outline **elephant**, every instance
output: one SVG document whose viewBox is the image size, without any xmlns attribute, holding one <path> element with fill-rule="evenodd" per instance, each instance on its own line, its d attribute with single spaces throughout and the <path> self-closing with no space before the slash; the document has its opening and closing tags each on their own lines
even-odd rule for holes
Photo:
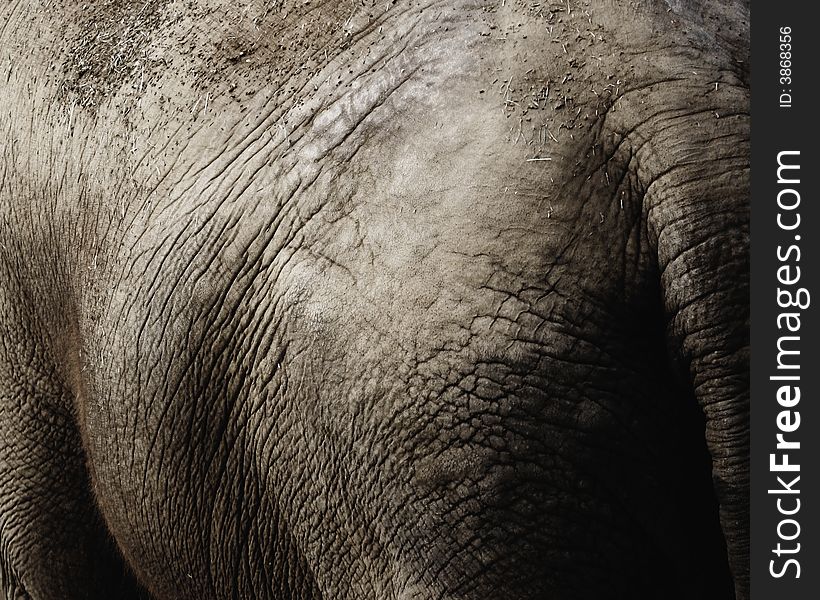
<svg viewBox="0 0 820 600">
<path fill-rule="evenodd" d="M 0 590 L 13 599 L 454 599 L 749 598 L 749 7 L 747 1 L 664 0 L 86 0 L 78 2 L 3 2 L 0 16 Z"/>
</svg>

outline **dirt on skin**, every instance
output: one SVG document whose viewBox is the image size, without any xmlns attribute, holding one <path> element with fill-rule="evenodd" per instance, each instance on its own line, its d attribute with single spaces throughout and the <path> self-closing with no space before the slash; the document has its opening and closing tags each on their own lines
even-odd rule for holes
<svg viewBox="0 0 820 600">
<path fill-rule="evenodd" d="M 147 198 L 164 176 L 164 165 L 175 161 L 152 150 L 167 145 L 156 131 L 181 131 L 172 142 L 184 148 L 199 128 L 209 128 L 206 143 L 224 144 L 213 124 L 220 118 L 226 141 L 235 123 L 273 109 L 278 116 L 266 126 L 289 147 L 294 126 L 306 123 L 385 66 L 390 52 L 412 55 L 417 45 L 452 38 L 463 57 L 449 61 L 455 65 L 479 65 L 469 78 L 475 89 L 459 100 L 462 104 L 488 107 L 504 115 L 506 135 L 498 141 L 510 147 L 526 148 L 526 166 L 560 170 L 561 176 L 592 178 L 591 183 L 606 188 L 620 180 L 619 171 L 608 167 L 621 138 L 606 141 L 602 133 L 620 116 L 663 101 L 651 87 L 670 78 L 686 77 L 687 84 L 706 95 L 743 77 L 744 65 L 734 74 L 722 71 L 718 80 L 695 81 L 708 75 L 683 68 L 681 64 L 728 63 L 709 54 L 723 52 L 711 41 L 697 44 L 695 39 L 707 37 L 702 25 L 690 19 L 688 2 L 679 12 L 664 2 L 620 2 L 613 11 L 593 0 L 424 2 L 395 0 L 343 2 L 311 0 L 229 3 L 212 0 L 102 0 L 75 7 L 63 17 L 65 52 L 56 66 L 58 104 L 67 123 L 82 122 L 81 111 L 97 129 L 121 133 L 123 167 L 136 191 Z M 420 68 L 419 75 L 447 60 L 433 52 L 398 67 Z M 138 174 L 129 157 L 144 155 L 143 164 L 151 164 Z M 298 107 L 307 105 L 312 116 L 293 117 Z M 117 154 L 108 140 L 104 142 L 108 157 Z M 433 84 L 449 88 L 451 81 L 444 78 Z M 618 189 L 619 206 L 630 200 Z M 699 91 L 686 92 L 689 103 Z M 669 97 L 669 106 L 680 104 L 676 98 Z M 661 93 L 678 94 L 672 87 Z"/>
<path fill-rule="evenodd" d="M 372 21 L 397 2 L 379 4 L 372 0 L 345 7 L 340 3 L 305 0 L 275 2 L 266 7 L 212 7 L 205 3 L 170 0 L 107 0 L 80 5 L 66 21 L 67 48 L 62 63 L 61 98 L 90 109 L 126 85 L 138 94 L 150 86 L 163 70 L 190 71 L 204 88 L 228 75 L 233 89 L 239 86 L 234 76 L 260 51 L 274 79 L 268 83 L 286 82 L 294 71 L 313 71 L 329 59 L 328 53 L 344 49 L 352 40 L 351 21 L 354 16 Z M 568 56 L 567 71 L 560 81 L 526 87 L 526 82 L 501 81 L 506 108 L 520 107 L 525 115 L 529 110 L 572 108 L 575 98 L 561 89 L 588 60 L 601 60 L 592 49 L 604 42 L 600 26 L 593 24 L 587 2 L 575 2 L 575 11 L 569 2 L 531 3 L 520 1 L 510 1 L 510 8 L 488 4 L 484 9 L 486 28 L 480 35 L 515 44 L 527 39 L 526 26 L 536 24 L 541 34 L 547 30 L 551 44 Z M 500 26 L 495 23 L 500 8 L 525 22 L 510 22 Z M 527 71 L 533 81 L 538 80 L 536 68 Z M 610 96 L 607 85 L 602 93 Z M 579 61 L 578 55 L 590 57 Z"/>
<path fill-rule="evenodd" d="M 120 91 L 139 97 L 167 70 L 189 77 L 198 87 L 215 93 L 228 92 L 237 99 L 252 94 L 261 84 L 252 76 L 262 66 L 266 75 L 264 84 L 281 83 L 283 93 L 296 74 L 314 72 L 352 42 L 352 18 L 365 12 L 368 22 L 390 8 L 396 2 L 378 4 L 373 0 L 352 5 L 314 0 L 288 0 L 266 3 L 214 3 L 185 0 L 107 0 L 81 5 L 68 20 L 64 37 L 68 42 L 62 65 L 62 79 L 59 89 L 59 100 L 91 110 Z"/>
<path fill-rule="evenodd" d="M 133 81 L 132 85 L 140 89 L 152 81 L 162 66 L 162 59 L 151 56 L 148 51 L 153 34 L 167 19 L 161 12 L 169 0 L 145 0 L 137 11 L 134 2 L 127 0 L 107 0 L 94 5 L 84 4 L 78 8 L 67 36 L 71 41 L 67 48 L 62 67 L 63 79 L 59 89 L 60 99 L 87 108 L 95 107 L 104 98 L 128 81 Z"/>
<path fill-rule="evenodd" d="M 349 3 L 321 0 L 285 0 L 257 3 L 230 3 L 184 0 L 105 0 L 81 5 L 66 20 L 66 50 L 62 61 L 58 100 L 65 105 L 78 106 L 93 114 L 101 103 L 112 101 L 123 115 L 129 113 L 136 101 L 151 89 L 161 105 L 169 91 L 162 76 L 168 72 L 178 81 L 186 81 L 204 106 L 218 96 L 241 105 L 264 87 L 286 104 L 305 102 L 314 90 L 304 85 L 340 56 L 335 72 L 321 85 L 326 90 L 350 86 L 356 63 L 389 34 L 391 13 L 407 11 L 407 18 L 416 18 L 411 9 L 420 7 L 418 2 L 362 0 Z M 555 0 L 548 2 L 508 0 L 478 5 L 481 25 L 476 42 L 493 46 L 497 58 L 485 63 L 487 76 L 477 83 L 476 93 L 500 104 L 510 122 L 508 142 L 534 145 L 535 158 L 580 126 L 591 127 L 608 112 L 622 93 L 646 77 L 642 70 L 651 70 L 656 65 L 638 63 L 633 55 L 676 43 L 684 47 L 702 30 L 687 2 L 659 3 L 632 2 L 622 5 L 616 26 L 607 10 L 602 15 L 589 0 Z M 439 12 L 465 9 L 437 2 L 423 10 Z M 365 48 L 357 44 L 363 33 L 377 30 L 379 35 L 370 37 Z M 663 35 L 653 36 L 653 20 Z M 446 29 L 428 34 L 444 35 Z"/>
</svg>

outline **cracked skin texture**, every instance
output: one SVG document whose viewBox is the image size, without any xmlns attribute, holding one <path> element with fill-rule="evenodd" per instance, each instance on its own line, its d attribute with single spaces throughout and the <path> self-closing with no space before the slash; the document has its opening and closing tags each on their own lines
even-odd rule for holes
<svg viewBox="0 0 820 600">
<path fill-rule="evenodd" d="M 207 2 L 102 0 L 66 7 L 46 2 L 10 2 L 0 8 L 0 136 L 0 590 L 11 598 L 656 598 L 746 598 L 748 589 L 748 5 L 704 7 L 695 2 L 376 2 Z"/>
</svg>

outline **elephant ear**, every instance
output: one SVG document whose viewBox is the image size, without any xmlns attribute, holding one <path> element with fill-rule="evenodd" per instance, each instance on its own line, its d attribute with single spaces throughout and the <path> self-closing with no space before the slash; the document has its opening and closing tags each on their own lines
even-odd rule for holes
<svg viewBox="0 0 820 600">
<path fill-rule="evenodd" d="M 656 255 L 667 322 L 668 342 L 681 376 L 688 380 L 704 413 L 706 442 L 711 455 L 713 480 L 720 507 L 720 519 L 727 545 L 738 599 L 749 596 L 749 202 L 750 194 L 748 89 L 741 85 L 724 85 L 705 97 L 702 90 L 675 90 L 688 98 L 704 98 L 664 118 L 639 158 L 645 179 L 644 213 L 649 240 Z"/>
</svg>

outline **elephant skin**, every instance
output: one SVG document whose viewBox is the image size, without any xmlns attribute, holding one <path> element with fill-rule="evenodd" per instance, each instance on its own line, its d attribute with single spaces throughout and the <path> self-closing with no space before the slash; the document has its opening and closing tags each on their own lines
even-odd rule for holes
<svg viewBox="0 0 820 600">
<path fill-rule="evenodd" d="M 361 1 L 17 0 L 0 6 L 0 591 L 10 598 L 543 599 L 748 598 L 749 230 L 749 2 L 578 0 L 397 0 Z"/>
</svg>

